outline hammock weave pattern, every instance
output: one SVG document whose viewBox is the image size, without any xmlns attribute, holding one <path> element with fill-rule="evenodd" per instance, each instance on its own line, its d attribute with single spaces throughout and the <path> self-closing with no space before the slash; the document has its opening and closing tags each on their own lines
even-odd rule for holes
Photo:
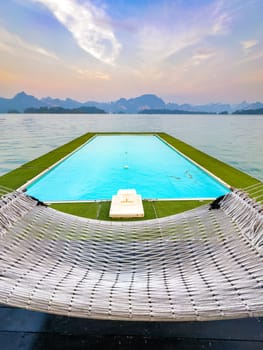
<svg viewBox="0 0 263 350">
<path fill-rule="evenodd" d="M 262 205 L 256 202 L 240 191 L 234 191 L 226 196 L 221 203 L 220 209 L 212 210 L 206 205 L 190 211 L 164 218 L 137 222 L 108 222 L 82 218 L 63 213 L 41 205 L 33 199 L 20 192 L 7 193 L 0 198 L 0 303 L 51 313 L 88 318 L 119 320 L 168 321 L 205 320 L 263 316 L 263 214 Z M 256 186 L 255 191 L 262 190 Z"/>
</svg>

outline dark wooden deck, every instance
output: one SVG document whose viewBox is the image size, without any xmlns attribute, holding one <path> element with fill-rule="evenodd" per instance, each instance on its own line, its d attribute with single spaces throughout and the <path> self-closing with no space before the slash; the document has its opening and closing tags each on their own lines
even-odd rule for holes
<svg viewBox="0 0 263 350">
<path fill-rule="evenodd" d="M 0 306 L 0 350 L 23 350 L 78 349 L 93 350 L 105 348 L 109 350 L 118 349 L 152 349 L 165 350 L 178 349 L 241 350 L 263 350 L 263 318 L 244 319 L 220 321 L 167 323 L 100 321 L 52 315 L 15 308 Z"/>
</svg>

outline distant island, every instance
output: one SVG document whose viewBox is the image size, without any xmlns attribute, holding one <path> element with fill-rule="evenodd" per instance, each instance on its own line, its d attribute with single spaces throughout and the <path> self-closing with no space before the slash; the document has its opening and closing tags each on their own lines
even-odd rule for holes
<svg viewBox="0 0 263 350">
<path fill-rule="evenodd" d="M 214 114 L 216 113 L 201 112 L 203 111 L 199 112 L 190 111 L 178 110 L 160 109 L 144 109 L 146 110 L 139 111 L 138 114 L 167 114 L 165 115 L 172 114 Z"/>
<path fill-rule="evenodd" d="M 258 101 L 250 103 L 245 101 L 237 104 L 213 103 L 198 105 L 193 105 L 188 103 L 180 104 L 173 102 L 166 103 L 163 99 L 153 94 L 146 94 L 132 98 L 121 98 L 115 101 L 105 102 L 92 101 L 88 100 L 83 102 L 78 101 L 70 98 L 62 99 L 50 97 L 41 98 L 37 98 L 24 92 L 20 92 L 11 98 L 4 98 L 0 97 L 0 113 L 69 113 L 75 113 L 80 114 L 85 113 L 102 113 L 125 114 L 135 114 L 139 113 L 150 114 L 154 113 L 163 114 L 230 114 L 238 112 L 237 114 L 262 114 L 263 103 Z"/>
<path fill-rule="evenodd" d="M 70 109 L 68 109 L 60 107 L 45 107 L 35 108 L 31 107 L 24 110 L 24 113 L 28 114 L 32 113 L 33 114 L 103 114 L 107 113 L 103 110 L 95 107 L 90 106 L 86 107 L 85 106 L 83 107 L 76 108 Z"/>
<path fill-rule="evenodd" d="M 260 109 L 254 109 L 240 110 L 233 112 L 233 114 L 242 115 L 248 114 L 263 115 L 263 108 L 258 108 Z"/>
</svg>

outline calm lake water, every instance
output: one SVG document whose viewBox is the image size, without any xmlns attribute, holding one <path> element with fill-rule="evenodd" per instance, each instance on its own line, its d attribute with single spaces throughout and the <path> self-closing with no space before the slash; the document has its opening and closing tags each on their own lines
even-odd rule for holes
<svg viewBox="0 0 263 350">
<path fill-rule="evenodd" d="M 6 173 L 15 168 L 87 132 L 161 132 L 166 132 L 237 168 L 246 172 L 263 181 L 263 115 L 246 115 L 242 116 L 234 115 L 69 115 L 45 115 L 21 114 L 17 115 L 5 114 L 0 114 L 0 175 Z"/>
</svg>

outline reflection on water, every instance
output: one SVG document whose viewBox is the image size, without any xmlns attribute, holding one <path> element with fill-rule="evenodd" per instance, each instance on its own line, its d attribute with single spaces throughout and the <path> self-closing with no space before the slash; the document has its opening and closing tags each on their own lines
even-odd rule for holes
<svg viewBox="0 0 263 350">
<path fill-rule="evenodd" d="M 258 178 L 263 180 L 263 166 L 262 162 L 263 146 L 262 132 L 263 128 L 263 116 L 211 115 L 69 115 L 29 115 L 21 114 L 17 115 L 3 114 L 0 119 L 1 136 L 0 141 L 0 175 L 9 171 L 28 161 L 33 159 L 57 147 L 86 132 L 148 132 L 166 132 L 185 141 L 209 154 L 226 162 Z"/>
</svg>

